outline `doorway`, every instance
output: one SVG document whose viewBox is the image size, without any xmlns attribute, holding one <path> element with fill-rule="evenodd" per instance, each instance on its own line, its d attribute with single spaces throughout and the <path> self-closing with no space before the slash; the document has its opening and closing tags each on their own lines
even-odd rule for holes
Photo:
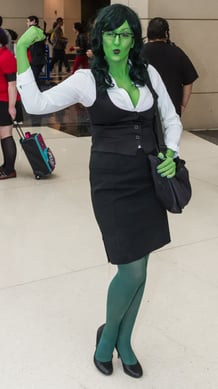
<svg viewBox="0 0 218 389">
<path fill-rule="evenodd" d="M 97 14 L 98 10 L 106 6 L 110 5 L 110 0 L 91 0 L 93 1 L 87 0 L 81 0 L 81 17 L 83 22 L 87 25 L 88 25 L 93 22 Z"/>
</svg>

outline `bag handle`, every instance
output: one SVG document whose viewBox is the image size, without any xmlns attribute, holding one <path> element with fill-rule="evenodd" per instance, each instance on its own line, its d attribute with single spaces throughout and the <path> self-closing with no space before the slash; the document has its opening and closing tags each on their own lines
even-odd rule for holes
<svg viewBox="0 0 218 389">
<path fill-rule="evenodd" d="M 165 153 L 167 148 L 166 147 L 163 134 L 163 129 L 157 102 L 158 100 L 158 95 L 154 89 L 151 82 L 148 72 L 147 70 L 147 84 L 146 84 L 150 91 L 153 97 L 154 101 L 155 114 L 154 125 L 154 131 L 157 145 L 158 151 L 163 153 L 164 155 Z"/>
<path fill-rule="evenodd" d="M 20 125 L 17 121 L 13 121 L 13 125 L 17 132 L 19 137 L 21 138 L 19 139 L 24 139 L 25 137 L 22 127 Z"/>
</svg>

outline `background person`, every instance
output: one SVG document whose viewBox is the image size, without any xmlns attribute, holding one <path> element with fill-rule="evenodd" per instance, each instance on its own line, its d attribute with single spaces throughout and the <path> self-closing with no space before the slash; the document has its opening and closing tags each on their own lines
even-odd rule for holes
<svg viewBox="0 0 218 389">
<path fill-rule="evenodd" d="M 47 40 L 48 38 L 48 43 L 51 45 L 53 45 L 54 31 L 57 25 L 57 21 L 55 21 L 52 26 L 52 27 L 46 34 Z"/>
<path fill-rule="evenodd" d="M 62 64 L 64 64 L 67 72 L 70 72 L 70 67 L 65 51 L 68 40 L 64 35 L 62 27 L 64 22 L 63 18 L 59 17 L 56 21 L 56 26 L 53 31 L 51 39 L 53 47 L 53 54 L 52 59 L 50 65 L 50 71 L 52 71 L 55 64 L 58 62 L 58 72 L 60 73 L 62 70 Z"/>
<path fill-rule="evenodd" d="M 161 76 L 166 86 L 168 92 L 175 106 L 177 113 L 181 116 L 188 103 L 192 90 L 193 83 L 198 77 L 197 71 L 188 56 L 184 52 L 183 50 L 170 41 L 169 25 L 166 19 L 160 17 L 151 18 L 147 28 L 147 33 L 148 43 L 145 44 L 142 51 L 144 59 L 147 61 L 157 69 Z"/>
<path fill-rule="evenodd" d="M 71 49 L 76 50 L 76 56 L 73 65 L 72 70 L 72 74 L 77 70 L 80 68 L 84 68 L 85 69 L 89 68 L 89 64 L 87 55 L 86 54 L 88 47 L 88 37 L 84 30 L 83 25 L 80 23 L 76 22 L 75 24 L 74 22 L 74 30 L 76 34 L 76 37 L 75 46 Z"/>
<path fill-rule="evenodd" d="M 0 135 L 3 158 L 3 163 L 0 168 L 0 180 L 16 177 L 15 163 L 16 157 L 16 144 L 13 138 L 12 133 L 13 121 L 21 122 L 23 119 L 21 103 L 16 87 L 16 73 L 17 69 L 16 64 L 16 60 L 13 54 L 6 46 L 8 42 L 8 38 L 4 30 L 0 28 Z"/>
<path fill-rule="evenodd" d="M 37 29 L 31 28 L 20 38 L 17 45 L 18 77 L 17 83 L 27 112 L 38 114 L 45 114 L 58 111 L 77 103 L 83 104 L 87 109 L 90 117 L 92 141 L 90 161 L 90 179 L 92 203 L 96 219 L 102 234 L 108 261 L 117 267 L 117 272 L 109 285 L 106 309 L 106 322 L 98 328 L 94 358 L 95 365 L 102 374 L 109 375 L 113 372 L 112 358 L 115 347 L 121 359 L 124 372 L 135 379 L 142 376 L 143 370 L 132 348 L 131 339 L 133 329 L 143 295 L 146 281 L 146 272 L 149 253 L 167 244 L 170 240 L 169 230 L 166 210 L 161 205 L 155 194 L 147 153 L 155 152 L 155 143 L 153 134 L 154 104 L 153 96 L 146 84 L 149 75 L 158 97 L 159 110 L 166 130 L 164 134 L 167 150 L 164 160 L 158 167 L 158 171 L 162 176 L 173 177 L 175 172 L 174 154 L 179 152 L 179 144 L 182 131 L 182 125 L 164 85 L 157 71 L 151 66 L 145 66 L 140 55 L 143 44 L 140 20 L 135 12 L 128 7 L 120 4 L 114 4 L 102 9 L 97 17 L 92 33 L 91 46 L 94 54 L 90 69 L 81 69 L 54 87 L 41 93 L 37 88 L 25 53 L 26 48 L 35 41 L 42 39 Z"/>
<path fill-rule="evenodd" d="M 8 40 L 8 42 L 6 46 L 12 53 L 14 53 L 14 49 L 11 35 L 8 30 L 3 28 L 2 26 L 3 24 L 3 19 L 1 15 L 0 18 L 0 28 L 4 29 L 6 35 Z"/>
</svg>

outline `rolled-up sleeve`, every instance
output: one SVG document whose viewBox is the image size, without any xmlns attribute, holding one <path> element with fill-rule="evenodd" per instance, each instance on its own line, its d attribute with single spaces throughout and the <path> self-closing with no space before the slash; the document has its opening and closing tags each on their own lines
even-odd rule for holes
<svg viewBox="0 0 218 389">
<path fill-rule="evenodd" d="M 41 92 L 36 83 L 31 69 L 29 68 L 27 71 L 17 76 L 17 87 L 26 111 L 31 114 L 48 114 L 54 112 L 59 111 L 77 103 L 80 103 L 87 107 L 92 105 L 96 95 L 95 82 L 93 77 L 88 70 L 80 70 L 57 85 L 45 91 Z"/>
</svg>

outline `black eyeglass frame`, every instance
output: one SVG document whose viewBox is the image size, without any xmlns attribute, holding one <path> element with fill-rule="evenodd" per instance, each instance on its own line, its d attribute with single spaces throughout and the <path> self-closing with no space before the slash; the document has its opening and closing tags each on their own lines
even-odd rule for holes
<svg viewBox="0 0 218 389">
<path fill-rule="evenodd" d="M 115 39 L 118 35 L 120 40 L 121 39 L 123 38 L 126 39 L 132 37 L 133 39 L 134 35 L 134 34 L 130 32 L 125 31 L 118 33 L 114 31 L 102 31 L 102 34 L 106 34 L 104 35 L 108 38 Z"/>
</svg>

